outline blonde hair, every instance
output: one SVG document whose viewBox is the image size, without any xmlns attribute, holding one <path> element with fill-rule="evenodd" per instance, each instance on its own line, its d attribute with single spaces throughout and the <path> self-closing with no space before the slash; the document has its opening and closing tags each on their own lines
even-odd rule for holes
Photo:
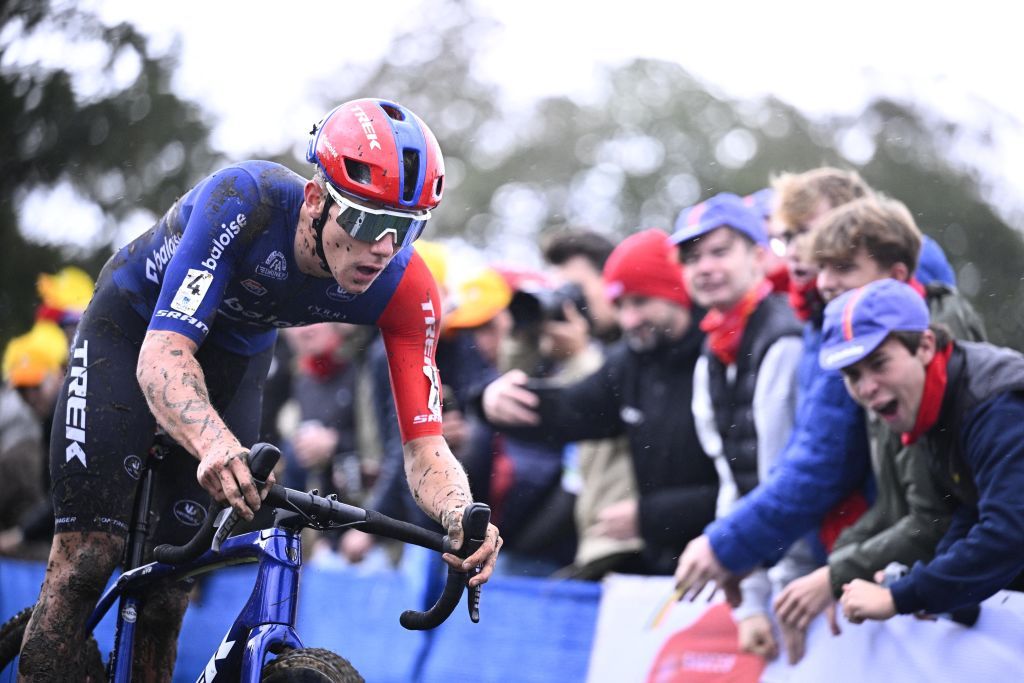
<svg viewBox="0 0 1024 683">
<path fill-rule="evenodd" d="M 846 171 L 831 167 L 821 167 L 802 173 L 783 173 L 772 178 L 771 185 L 775 193 L 776 202 L 773 219 L 782 225 L 790 227 L 806 225 L 818 210 L 822 200 L 826 201 L 830 209 L 862 197 L 871 196 L 872 190 L 855 171 Z"/>
</svg>

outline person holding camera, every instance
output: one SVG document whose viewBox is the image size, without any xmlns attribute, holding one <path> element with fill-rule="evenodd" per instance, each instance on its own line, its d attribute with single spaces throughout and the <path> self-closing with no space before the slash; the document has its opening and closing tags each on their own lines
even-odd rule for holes
<svg viewBox="0 0 1024 683">
<path fill-rule="evenodd" d="M 713 518 L 718 488 L 717 474 L 697 438 L 690 409 L 694 368 L 704 336 L 697 326 L 679 264 L 663 230 L 649 229 L 632 235 L 617 246 L 605 264 L 603 274 L 607 296 L 614 303 L 624 342 L 612 348 L 598 371 L 565 387 L 531 381 L 525 373 L 512 370 L 485 387 L 481 402 L 486 419 L 499 428 L 518 437 L 562 443 L 627 436 L 638 494 L 600 509 L 592 532 L 622 541 L 643 541 L 643 549 L 614 568 L 621 573 L 672 574 L 679 550 Z"/>
</svg>

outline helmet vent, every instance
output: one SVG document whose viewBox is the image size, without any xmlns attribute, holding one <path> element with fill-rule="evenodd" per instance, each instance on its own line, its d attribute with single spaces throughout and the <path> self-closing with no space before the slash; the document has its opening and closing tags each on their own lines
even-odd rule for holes
<svg viewBox="0 0 1024 683">
<path fill-rule="evenodd" d="M 403 149 L 403 201 L 408 202 L 412 202 L 415 198 L 415 193 L 418 181 L 420 162 L 420 156 L 418 151 L 414 149 Z"/>
<path fill-rule="evenodd" d="M 346 172 L 350 179 L 354 182 L 365 185 L 370 185 L 372 181 L 370 167 L 365 163 L 349 158 L 345 158 L 344 161 Z"/>
<path fill-rule="evenodd" d="M 400 121 L 404 121 L 406 117 L 404 113 L 398 108 L 393 105 L 381 103 L 380 105 L 384 112 L 392 119 Z"/>
</svg>

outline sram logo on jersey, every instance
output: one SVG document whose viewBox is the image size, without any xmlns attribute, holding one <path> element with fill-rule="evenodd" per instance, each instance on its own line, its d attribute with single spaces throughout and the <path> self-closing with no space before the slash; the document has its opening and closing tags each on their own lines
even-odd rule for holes
<svg viewBox="0 0 1024 683">
<path fill-rule="evenodd" d="M 174 254 L 181 240 L 181 235 L 176 234 L 172 235 L 165 235 L 162 244 L 159 248 L 152 251 L 150 257 L 147 257 L 145 266 L 146 274 L 146 278 L 156 284 L 160 283 L 159 277 Z"/>
<path fill-rule="evenodd" d="M 224 249 L 230 244 L 247 222 L 247 216 L 240 212 L 230 224 L 221 223 L 221 232 L 214 237 L 209 257 L 202 262 L 202 265 L 212 271 L 216 269 L 218 262 L 224 253 Z"/>
<path fill-rule="evenodd" d="M 208 326 L 202 321 L 181 312 L 172 310 L 160 309 L 153 314 L 157 317 L 167 317 L 165 318 L 180 320 L 201 330 L 204 334 L 209 332 Z"/>
<path fill-rule="evenodd" d="M 370 149 L 381 149 L 372 121 L 362 108 L 357 106 L 352 106 L 355 116 L 361 127 L 369 143 Z"/>
</svg>

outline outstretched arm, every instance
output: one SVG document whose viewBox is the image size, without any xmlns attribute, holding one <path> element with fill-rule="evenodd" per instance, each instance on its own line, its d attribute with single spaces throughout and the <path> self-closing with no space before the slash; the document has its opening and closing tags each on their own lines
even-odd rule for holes
<svg viewBox="0 0 1024 683">
<path fill-rule="evenodd" d="M 157 423 L 178 443 L 200 460 L 197 477 L 201 485 L 219 502 L 230 504 L 245 520 L 251 520 L 260 506 L 260 495 L 252 480 L 245 457 L 248 452 L 228 428 L 211 403 L 203 371 L 195 356 L 197 345 L 192 340 L 175 332 L 152 330 L 147 333 L 140 350 L 136 376 Z"/>
<path fill-rule="evenodd" d="M 462 467 L 453 454 L 442 436 L 423 436 L 404 443 L 406 476 L 415 501 L 429 516 L 439 522 L 446 530 L 456 548 L 461 547 L 463 534 L 461 525 L 463 509 L 472 502 L 468 479 Z M 480 549 L 464 561 L 451 555 L 445 555 L 446 562 L 463 570 L 481 566 L 481 573 L 470 579 L 470 584 L 475 586 L 486 582 L 492 572 L 501 543 L 497 528 L 492 523 L 488 528 L 487 537 Z"/>
</svg>

